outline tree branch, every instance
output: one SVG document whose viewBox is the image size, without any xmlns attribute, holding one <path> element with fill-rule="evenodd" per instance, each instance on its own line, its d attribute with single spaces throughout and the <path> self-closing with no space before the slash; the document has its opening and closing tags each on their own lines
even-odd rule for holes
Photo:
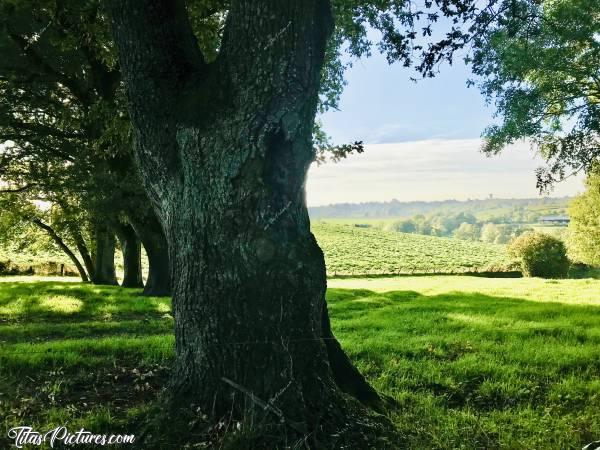
<svg viewBox="0 0 600 450">
<path fill-rule="evenodd" d="M 109 67 L 102 59 L 98 57 L 98 53 L 95 47 L 99 47 L 96 35 L 86 30 L 82 33 L 78 23 L 73 23 L 68 14 L 62 14 L 64 11 L 60 4 L 57 4 L 56 19 L 57 27 L 58 31 L 66 38 L 73 35 L 78 36 L 78 47 L 90 66 L 91 80 L 91 88 L 95 89 L 103 99 L 113 99 L 119 84 L 120 78 L 120 72 L 118 69 Z M 93 4 L 94 8 L 90 10 L 86 21 L 91 24 L 98 22 L 99 4 Z"/>
<path fill-rule="evenodd" d="M 53 77 L 55 81 L 60 83 L 70 90 L 73 95 L 84 105 L 88 105 L 91 103 L 89 93 L 78 84 L 77 80 L 72 79 L 53 67 L 40 56 L 30 44 L 21 36 L 13 32 L 9 32 L 8 35 L 21 50 L 31 63 L 44 73 Z"/>
<path fill-rule="evenodd" d="M 0 189 L 0 194 L 15 193 L 19 193 L 24 192 L 32 188 L 37 186 L 36 184 L 32 183 L 33 184 L 28 184 L 24 186 L 18 188 L 10 189 Z"/>
<path fill-rule="evenodd" d="M 63 240 L 56 232 L 52 227 L 44 223 L 41 219 L 37 218 L 33 218 L 29 220 L 35 225 L 45 231 L 51 238 L 72 261 L 76 267 L 83 281 L 88 283 L 89 279 L 85 270 L 75 254 L 73 253 Z"/>
<path fill-rule="evenodd" d="M 187 81 L 190 74 L 199 72 L 206 64 L 198 46 L 190 24 L 183 0 L 109 0 L 108 5 L 111 16 L 114 37 L 118 48 L 123 75 L 130 88 L 130 98 L 133 103 L 142 102 L 137 98 L 142 89 L 135 88 L 149 82 L 158 84 L 174 93 Z M 143 103 L 148 103 L 149 98 L 145 98 Z"/>
</svg>

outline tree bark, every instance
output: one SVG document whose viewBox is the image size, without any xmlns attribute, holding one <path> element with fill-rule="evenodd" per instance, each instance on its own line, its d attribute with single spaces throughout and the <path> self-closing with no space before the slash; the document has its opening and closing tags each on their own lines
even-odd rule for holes
<svg viewBox="0 0 600 450">
<path fill-rule="evenodd" d="M 173 312 L 175 320 L 176 356 L 170 387 L 172 398 L 179 404 L 193 403 L 214 414 L 256 415 L 286 425 L 300 433 L 310 433 L 316 448 L 325 437 L 333 448 L 353 443 L 349 433 L 338 432 L 354 420 L 358 404 L 345 392 L 361 397 L 367 383 L 353 367 L 331 333 L 325 304 L 326 276 L 323 254 L 310 230 L 304 189 L 307 170 L 314 158 L 312 136 L 324 50 L 332 25 L 329 3 L 324 0 L 272 0 L 232 1 L 219 58 L 207 67 L 195 46 L 182 2 L 117 0 L 112 2 L 113 27 L 128 92 L 132 118 L 137 138 L 137 155 L 144 182 L 165 231 L 173 267 Z"/>
<path fill-rule="evenodd" d="M 78 251 L 81 256 L 87 272 L 89 278 L 93 279 L 95 275 L 95 271 L 94 262 L 83 237 L 79 231 L 80 230 L 72 230 L 71 233 Z"/>
<path fill-rule="evenodd" d="M 161 226 L 153 211 L 149 211 L 144 215 L 130 215 L 129 219 L 147 254 L 149 267 L 148 270 L 148 277 L 145 284 L 143 294 L 147 296 L 170 296 L 172 292 L 172 281 L 171 266 L 169 260 L 169 254 L 167 242 Z"/>
<path fill-rule="evenodd" d="M 32 223 L 34 224 L 46 232 L 52 239 L 71 260 L 75 266 L 83 282 L 88 282 L 89 280 L 88 276 L 85 270 L 76 255 L 70 249 L 63 240 L 56 232 L 52 227 L 46 224 L 39 219 L 32 219 Z"/>
<path fill-rule="evenodd" d="M 95 271 L 92 280 L 93 284 L 106 285 L 118 285 L 116 274 L 114 259 L 115 253 L 115 235 L 109 228 L 101 224 L 97 224 L 95 228 L 95 246 L 94 263 Z"/>
<path fill-rule="evenodd" d="M 124 277 L 121 286 L 131 288 L 140 288 L 144 286 L 142 275 L 141 243 L 135 231 L 131 225 L 126 223 L 121 223 L 116 229 L 117 235 L 119 239 L 121 246 L 123 258 Z"/>
</svg>

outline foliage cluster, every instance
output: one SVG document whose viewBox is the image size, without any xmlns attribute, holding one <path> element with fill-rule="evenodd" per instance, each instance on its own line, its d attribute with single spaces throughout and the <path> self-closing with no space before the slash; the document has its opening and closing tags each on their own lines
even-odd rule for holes
<svg viewBox="0 0 600 450">
<path fill-rule="evenodd" d="M 484 133 L 485 141 L 483 149 L 489 154 L 496 154 L 509 144 L 526 138 L 548 162 L 547 167 L 538 170 L 538 187 L 544 189 L 576 172 L 590 170 L 599 157 L 600 119 L 600 84 L 598 80 L 598 68 L 600 64 L 600 0 L 514 0 L 498 10 L 499 19 L 490 24 L 486 32 L 476 37 L 471 62 L 483 93 L 496 107 L 499 123 L 488 128 Z"/>
<path fill-rule="evenodd" d="M 586 181 L 586 191 L 572 201 L 569 210 L 571 221 L 569 225 L 568 241 L 569 253 L 573 260 L 597 267 L 600 266 L 600 170 L 597 166 L 588 177 Z"/>
<path fill-rule="evenodd" d="M 478 220 L 475 216 L 469 213 L 460 212 L 456 214 L 438 214 L 430 216 L 418 215 L 411 218 L 400 220 L 392 223 L 387 227 L 391 230 L 406 233 L 412 233 L 444 237 L 454 237 L 461 240 L 478 241 L 499 244 L 506 244 L 516 237 L 524 232 L 527 228 L 521 224 L 507 223 L 498 224 L 491 222 Z"/>
<path fill-rule="evenodd" d="M 509 247 L 509 253 L 520 260 L 522 269 L 523 275 L 531 277 L 558 278 L 563 278 L 567 276 L 570 265 L 565 244 L 560 240 L 547 234 L 533 231 L 525 233 L 513 241 Z"/>
</svg>

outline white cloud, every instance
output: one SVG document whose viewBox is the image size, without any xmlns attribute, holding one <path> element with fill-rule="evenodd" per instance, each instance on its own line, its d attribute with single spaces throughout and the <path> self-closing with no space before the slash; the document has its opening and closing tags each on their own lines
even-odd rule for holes
<svg viewBox="0 0 600 450">
<path fill-rule="evenodd" d="M 537 197 L 538 193 L 535 186 L 535 169 L 543 164 L 542 160 L 534 154 L 527 143 L 520 143 L 506 149 L 501 155 L 489 158 L 480 153 L 481 139 L 446 140 L 430 139 L 411 142 L 366 145 L 365 153 L 353 156 L 337 164 L 330 163 L 319 167 L 313 166 L 309 173 L 307 188 L 307 198 L 309 206 L 347 202 L 388 201 L 395 198 L 401 201 L 483 198 L 492 193 L 495 197 L 510 198 Z M 552 194 L 557 196 L 572 195 L 582 191 L 582 176 L 565 181 L 558 186 Z"/>
</svg>

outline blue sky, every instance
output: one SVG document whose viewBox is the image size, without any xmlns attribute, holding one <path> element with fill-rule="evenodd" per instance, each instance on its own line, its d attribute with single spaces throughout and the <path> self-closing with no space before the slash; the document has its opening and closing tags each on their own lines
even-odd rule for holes
<svg viewBox="0 0 600 450">
<path fill-rule="evenodd" d="M 493 107 L 488 107 L 476 87 L 467 88 L 466 81 L 471 74 L 460 59 L 452 66 L 445 65 L 436 78 L 423 80 L 416 83 L 410 81 L 411 72 L 399 65 L 389 66 L 384 57 L 375 53 L 372 58 L 356 61 L 347 74 L 348 85 L 343 93 L 339 111 L 329 112 L 322 117 L 325 129 L 337 144 L 361 140 L 366 143 L 366 152 L 341 163 L 311 168 L 307 185 L 307 199 L 310 206 L 344 202 L 387 201 L 396 198 L 402 201 L 482 198 L 492 194 L 497 197 L 537 197 L 534 169 L 542 164 L 526 143 L 519 143 L 495 158 L 488 158 L 479 152 L 481 132 L 493 121 Z M 581 177 L 557 186 L 554 196 L 573 195 L 582 190 Z"/>
<path fill-rule="evenodd" d="M 484 128 L 491 123 L 493 109 L 486 107 L 483 97 L 479 93 L 476 87 L 467 88 L 466 81 L 470 75 L 468 68 L 460 60 L 452 66 L 444 65 L 440 74 L 435 78 L 422 80 L 416 83 L 410 80 L 411 71 L 396 64 L 390 66 L 382 55 L 375 54 L 370 58 L 356 61 L 346 77 L 349 84 L 343 94 L 339 111 L 331 111 L 322 117 L 327 131 L 338 144 L 361 139 L 368 143 L 381 143 L 400 142 L 436 138 L 478 138 Z"/>
</svg>

